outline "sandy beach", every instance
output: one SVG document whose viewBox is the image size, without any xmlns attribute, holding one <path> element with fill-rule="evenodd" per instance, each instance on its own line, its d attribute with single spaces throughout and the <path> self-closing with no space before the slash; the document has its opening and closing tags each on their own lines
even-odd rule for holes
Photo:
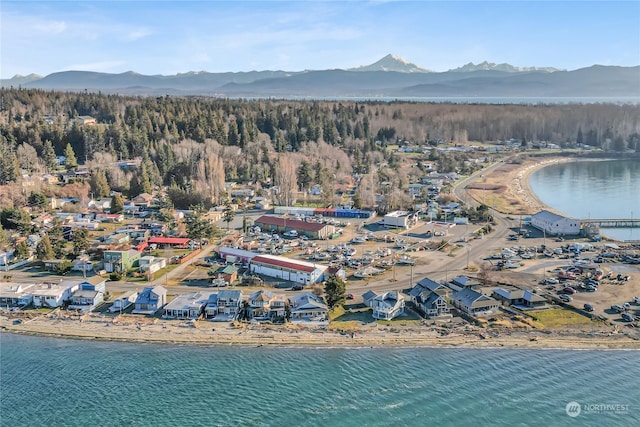
<svg viewBox="0 0 640 427">
<path fill-rule="evenodd" d="M 454 329 L 432 326 L 390 327 L 378 325 L 346 331 L 308 327 L 293 324 L 283 325 L 256 325 L 220 323 L 205 321 L 178 321 L 141 318 L 130 315 L 110 317 L 93 314 L 81 316 L 70 316 L 58 313 L 23 320 L 19 323 L 5 316 L 0 316 L 0 330 L 4 332 L 49 337 L 178 345 L 275 347 L 279 346 L 298 347 L 451 347 L 476 348 L 618 349 L 640 349 L 640 341 L 624 333 L 597 331 L 520 331 L 484 329 L 470 325 Z"/>
</svg>

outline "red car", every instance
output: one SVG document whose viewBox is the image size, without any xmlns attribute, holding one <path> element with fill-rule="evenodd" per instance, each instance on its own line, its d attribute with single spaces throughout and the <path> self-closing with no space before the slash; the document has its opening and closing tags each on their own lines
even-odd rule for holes
<svg viewBox="0 0 640 427">
<path fill-rule="evenodd" d="M 346 297 L 347 300 L 352 300 L 354 299 L 354 295 L 352 294 L 347 294 Z"/>
<path fill-rule="evenodd" d="M 577 292 L 574 288 L 570 287 L 567 287 L 563 289 L 563 292 L 569 294 L 575 294 Z"/>
</svg>

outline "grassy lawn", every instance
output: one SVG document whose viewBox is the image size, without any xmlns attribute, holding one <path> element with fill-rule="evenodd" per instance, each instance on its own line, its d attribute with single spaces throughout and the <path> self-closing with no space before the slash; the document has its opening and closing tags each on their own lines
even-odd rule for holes
<svg viewBox="0 0 640 427">
<path fill-rule="evenodd" d="M 330 312 L 329 316 L 331 323 L 331 327 L 334 329 L 346 330 L 356 328 L 360 325 L 375 322 L 381 325 L 400 326 L 419 325 L 422 321 L 417 314 L 410 310 L 406 310 L 404 315 L 388 321 L 382 320 L 375 320 L 372 316 L 372 309 L 367 307 L 351 310 L 345 310 L 344 307 L 339 307 Z"/>
<path fill-rule="evenodd" d="M 537 321 L 535 325 L 539 324 L 544 328 L 555 328 L 564 326 L 590 323 L 591 319 L 572 311 L 563 309 L 549 309 L 529 314 Z"/>
</svg>

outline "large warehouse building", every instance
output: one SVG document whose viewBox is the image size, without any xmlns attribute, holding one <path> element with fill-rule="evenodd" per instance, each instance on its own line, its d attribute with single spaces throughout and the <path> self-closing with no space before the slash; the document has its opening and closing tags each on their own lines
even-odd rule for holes
<svg viewBox="0 0 640 427">
<path fill-rule="evenodd" d="M 549 235 L 577 235 L 581 233 L 580 225 L 580 221 L 566 217 L 544 210 L 535 214 L 531 218 L 531 225 L 543 231 Z"/>
<path fill-rule="evenodd" d="M 335 227 L 332 225 L 313 222 L 309 222 L 264 215 L 256 219 L 254 224 L 258 226 L 264 231 L 271 231 L 275 230 L 281 233 L 291 231 L 295 231 L 300 235 L 304 235 L 313 239 L 325 239 L 335 233 Z"/>
<path fill-rule="evenodd" d="M 325 271 L 329 268 L 323 265 L 306 262 L 283 257 L 267 255 L 259 255 L 252 258 L 250 266 L 251 273 L 260 274 L 302 284 L 311 284 L 320 282 L 324 279 Z"/>
</svg>

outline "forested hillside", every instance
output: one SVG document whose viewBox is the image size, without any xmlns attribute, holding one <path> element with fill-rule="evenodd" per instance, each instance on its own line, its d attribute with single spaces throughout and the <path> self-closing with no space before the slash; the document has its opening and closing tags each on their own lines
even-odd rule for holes
<svg viewBox="0 0 640 427">
<path fill-rule="evenodd" d="M 366 174 L 386 164 L 386 179 L 402 175 L 394 161 L 394 154 L 384 147 L 402 141 L 435 146 L 441 143 L 487 142 L 515 138 L 527 141 L 545 141 L 567 146 L 580 143 L 615 151 L 640 149 L 640 107 L 636 105 L 593 104 L 553 105 L 495 105 L 267 100 L 237 100 L 189 97 L 127 97 L 101 94 L 49 92 L 38 90 L 2 89 L 1 93 L 0 185 L 19 181 L 21 168 L 29 174 L 56 170 L 56 156 L 66 155 L 89 167 L 93 179 L 104 176 L 110 188 L 134 195 L 162 184 L 214 203 L 223 191 L 225 181 L 251 181 L 304 189 L 316 184 L 328 189 L 355 173 Z M 141 158 L 140 167 L 128 170 L 116 166 L 117 161 Z M 76 118 L 90 115 L 97 123 L 85 126 Z M 283 199 L 294 197 L 284 190 Z"/>
</svg>

